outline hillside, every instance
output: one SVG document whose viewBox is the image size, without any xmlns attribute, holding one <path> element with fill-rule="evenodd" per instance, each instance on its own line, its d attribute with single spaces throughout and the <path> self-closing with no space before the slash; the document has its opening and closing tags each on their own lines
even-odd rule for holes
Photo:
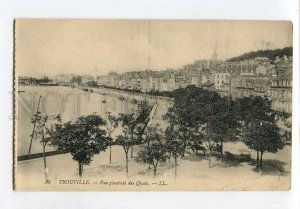
<svg viewBox="0 0 300 209">
<path fill-rule="evenodd" d="M 246 60 L 253 59 L 257 57 L 267 57 L 271 60 L 274 61 L 277 56 L 279 56 L 281 57 L 285 55 L 290 56 L 292 56 L 293 52 L 293 48 L 291 47 L 287 47 L 282 49 L 268 50 L 260 50 L 247 53 L 244 54 L 240 56 L 231 58 L 226 61 L 231 62 L 233 62 Z"/>
</svg>

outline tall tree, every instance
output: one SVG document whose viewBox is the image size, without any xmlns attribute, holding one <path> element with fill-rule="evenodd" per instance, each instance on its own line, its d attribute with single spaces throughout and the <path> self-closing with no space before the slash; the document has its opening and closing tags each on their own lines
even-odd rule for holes
<svg viewBox="0 0 300 209">
<path fill-rule="evenodd" d="M 241 130 L 241 126 L 238 115 L 237 107 L 237 103 L 230 98 L 232 97 L 224 97 L 226 98 L 221 98 L 216 102 L 217 110 L 214 114 L 209 117 L 210 121 L 209 119 L 210 136 L 216 143 L 220 143 L 220 151 L 221 157 L 223 154 L 223 144 L 224 142 L 233 141 L 237 140 L 240 132 Z"/>
<path fill-rule="evenodd" d="M 104 151 L 111 142 L 111 138 L 107 137 L 107 134 L 105 128 L 106 123 L 101 117 L 95 114 L 79 117 L 77 121 L 73 122 L 70 121 L 60 125 L 61 124 L 56 125 L 55 131 L 51 134 L 51 144 L 57 147 L 57 150 L 66 153 L 70 153 L 74 160 L 78 162 L 78 167 L 79 177 L 83 176 L 82 175 L 83 165 L 89 165 L 92 160 L 93 155 L 101 153 L 99 151 Z"/>
<path fill-rule="evenodd" d="M 255 150 L 260 153 L 260 160 L 259 167 L 262 168 L 262 164 L 263 156 L 264 152 L 270 152 L 275 153 L 279 150 L 283 148 L 283 143 L 279 132 L 279 128 L 273 123 L 267 122 L 263 122 L 260 124 L 255 123 L 246 129 L 246 132 L 244 136 L 244 143 L 251 149 Z"/>
<path fill-rule="evenodd" d="M 142 142 L 142 136 L 147 124 L 149 120 L 149 115 L 152 109 L 147 103 L 142 104 L 144 105 L 139 106 L 137 111 L 135 115 L 136 115 L 136 117 L 135 121 L 133 121 L 132 133 L 133 135 L 131 136 L 137 138 L 135 139 L 138 145 L 139 144 Z M 135 146 L 132 146 L 131 149 L 131 158 L 133 158 L 133 147 Z"/>
<path fill-rule="evenodd" d="M 250 125 L 252 123 L 260 123 L 263 121 L 274 122 L 274 112 L 271 107 L 271 102 L 267 97 L 255 96 L 250 96 L 248 97 L 236 98 L 237 111 L 239 119 L 244 122 L 246 126 Z"/>
<path fill-rule="evenodd" d="M 112 139 L 112 134 L 118 126 L 118 118 L 115 116 L 110 113 L 112 112 L 107 112 L 108 116 L 107 117 L 107 126 L 106 124 L 108 136 Z M 112 144 L 110 144 L 109 147 L 109 162 L 111 165 L 112 159 Z"/>
<path fill-rule="evenodd" d="M 238 113 L 239 120 L 243 122 L 244 124 L 244 129 L 243 133 L 247 132 L 247 129 L 253 124 L 257 126 L 263 122 L 269 122 L 274 123 L 274 112 L 271 108 L 271 102 L 267 97 L 255 96 L 248 96 L 250 97 L 246 97 L 238 98 L 236 101 Z M 256 159 L 257 163 L 258 167 L 260 163 L 259 160 L 259 151 L 257 151 L 257 155 Z"/>
<path fill-rule="evenodd" d="M 176 129 L 177 135 L 177 140 L 182 140 L 183 145 L 189 144 L 191 148 L 198 147 L 202 142 L 203 137 L 203 133 L 200 133 L 204 130 L 203 128 L 208 122 L 210 116 L 214 114 L 213 109 L 213 104 L 221 98 L 217 93 L 212 92 L 191 86 L 185 87 L 187 88 L 175 90 L 173 93 L 174 97 L 174 101 L 173 105 L 168 112 L 164 117 L 171 125 L 169 130 Z M 187 139 L 191 139 L 190 143 Z"/>
<path fill-rule="evenodd" d="M 205 90 L 192 86 L 188 86 L 187 88 L 174 91 L 174 105 L 170 108 L 168 113 L 164 116 L 168 121 L 171 124 L 175 126 L 182 127 L 178 129 L 182 136 L 189 132 L 194 132 L 196 135 L 200 131 L 202 135 L 206 134 L 205 141 L 210 153 L 209 158 L 211 162 L 211 152 L 217 142 L 220 142 L 223 146 L 223 142 L 229 140 L 234 140 L 237 133 L 239 124 L 237 116 L 235 112 L 236 107 L 234 106 L 235 102 L 229 97 L 222 97 L 218 93 Z M 183 137 L 184 141 L 190 137 Z"/>
<path fill-rule="evenodd" d="M 206 123 L 207 121 L 207 117 L 210 112 L 209 108 L 214 102 L 220 98 L 220 97 L 217 93 L 211 92 L 198 88 L 191 86 L 186 87 L 188 88 L 180 89 L 174 91 L 174 100 L 173 105 L 168 112 L 164 117 L 170 124 L 191 128 L 195 128 Z"/>
<path fill-rule="evenodd" d="M 137 128 L 139 124 L 136 120 L 136 119 L 132 113 L 128 113 L 124 114 L 120 114 L 119 117 L 119 121 L 122 127 L 122 134 L 117 136 L 116 140 L 116 144 L 121 145 L 125 153 L 126 161 L 126 168 L 127 178 L 128 176 L 128 160 L 129 162 L 128 155 L 129 149 L 135 145 L 139 144 L 140 142 L 140 138 L 136 133 Z"/>
<path fill-rule="evenodd" d="M 185 144 L 180 135 L 181 134 L 177 127 L 173 125 L 170 125 L 165 131 L 166 145 L 167 151 L 174 159 L 175 177 L 176 179 L 177 175 L 177 159 L 182 156 L 184 155 L 185 149 Z"/>
<path fill-rule="evenodd" d="M 161 129 L 160 130 L 158 126 L 151 126 L 153 127 L 148 127 L 144 135 L 145 135 L 143 140 L 144 144 L 141 147 L 141 149 L 138 154 L 137 161 L 140 162 L 151 164 L 153 167 L 153 173 L 156 177 L 158 163 L 165 163 L 168 156 L 167 155 L 167 150 L 165 142 L 164 135 Z"/>
<path fill-rule="evenodd" d="M 154 140 L 156 137 L 157 132 L 161 129 L 159 129 L 159 124 L 157 124 L 153 126 L 148 126 L 145 132 L 144 133 L 144 138 L 142 133 L 141 138 L 141 143 L 148 148 L 150 147 L 150 142 Z M 149 170 L 151 167 L 151 163 L 149 163 Z M 141 133 L 141 129 L 139 129 L 138 133 Z"/>
<path fill-rule="evenodd" d="M 31 139 L 37 140 L 42 144 L 43 152 L 43 156 L 44 170 L 46 180 L 48 177 L 47 169 L 47 165 L 45 151 L 46 147 L 50 141 L 50 137 L 52 132 L 53 132 L 53 124 L 57 122 L 61 122 L 61 120 L 60 115 L 54 116 L 50 116 L 46 115 L 39 111 L 37 111 L 33 116 L 31 120 L 31 121 L 35 126 L 35 128 L 31 136 L 33 138 Z"/>
</svg>

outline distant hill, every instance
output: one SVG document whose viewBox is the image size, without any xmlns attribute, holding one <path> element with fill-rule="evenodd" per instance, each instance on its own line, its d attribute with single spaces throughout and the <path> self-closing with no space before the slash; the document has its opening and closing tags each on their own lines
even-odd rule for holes
<svg viewBox="0 0 300 209">
<path fill-rule="evenodd" d="M 287 47 L 282 49 L 268 50 L 260 50 L 247 53 L 244 54 L 240 56 L 231 58 L 226 61 L 230 62 L 234 62 L 246 60 L 253 59 L 257 57 L 267 57 L 271 60 L 274 61 L 277 56 L 281 57 L 285 55 L 290 56 L 292 56 L 293 52 L 293 48 L 291 47 Z"/>
</svg>

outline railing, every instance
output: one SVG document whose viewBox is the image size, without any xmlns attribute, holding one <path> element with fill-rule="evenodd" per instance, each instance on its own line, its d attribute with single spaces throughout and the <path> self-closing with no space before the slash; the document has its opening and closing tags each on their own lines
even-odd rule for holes
<svg viewBox="0 0 300 209">
<path fill-rule="evenodd" d="M 17 161 L 23 161 L 32 159 L 41 158 L 43 157 L 43 153 L 33 153 L 35 154 L 26 155 L 22 155 L 17 157 Z M 62 154 L 64 154 L 58 151 L 48 151 L 50 152 L 45 152 L 45 156 L 47 157 L 48 156 L 52 156 Z"/>
<path fill-rule="evenodd" d="M 99 87 L 97 88 L 93 88 L 94 91 L 97 91 L 97 89 L 101 89 L 105 91 L 105 93 L 111 92 L 120 94 L 120 93 L 124 94 L 128 96 L 138 96 L 150 99 L 163 100 L 169 101 L 173 101 L 175 99 L 168 97 L 152 95 L 143 93 L 134 92 L 130 92 L 125 90 L 112 89 L 103 87 Z"/>
</svg>

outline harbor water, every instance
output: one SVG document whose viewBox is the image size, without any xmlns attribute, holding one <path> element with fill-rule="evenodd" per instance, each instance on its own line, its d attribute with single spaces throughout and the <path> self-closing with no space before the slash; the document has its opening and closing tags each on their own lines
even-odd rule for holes
<svg viewBox="0 0 300 209">
<path fill-rule="evenodd" d="M 60 114 L 62 118 L 62 122 L 72 121 L 76 120 L 79 116 L 95 113 L 106 119 L 108 111 L 109 112 L 114 115 L 118 115 L 120 113 L 134 113 L 138 108 L 138 103 L 129 98 L 119 96 L 115 94 L 102 93 L 99 89 L 98 92 L 84 91 L 80 89 L 61 86 L 19 86 L 18 101 L 18 107 L 16 111 L 17 127 L 17 156 L 29 154 L 28 153 L 29 146 L 33 129 L 33 124 L 31 121 L 33 114 L 37 112 L 39 97 L 42 96 L 39 108 L 39 111 L 50 116 Z M 42 152 L 42 145 L 37 141 L 33 141 L 31 153 L 37 153 Z M 45 151 L 50 151 L 54 149 L 48 146 Z"/>
</svg>

